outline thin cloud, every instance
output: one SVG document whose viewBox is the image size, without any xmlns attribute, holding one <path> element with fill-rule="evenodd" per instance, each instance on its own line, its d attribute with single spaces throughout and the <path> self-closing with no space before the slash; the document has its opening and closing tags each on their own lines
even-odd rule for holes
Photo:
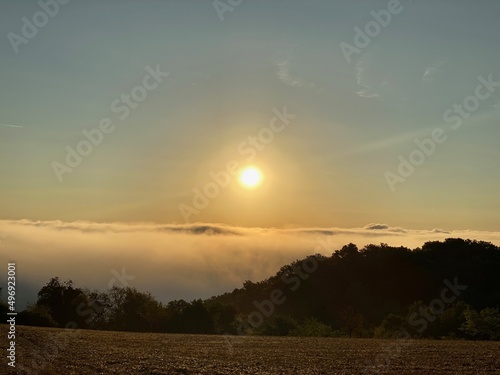
<svg viewBox="0 0 500 375">
<path fill-rule="evenodd" d="M 281 81 L 290 86 L 295 87 L 300 87 L 304 85 L 299 80 L 292 78 L 291 73 L 291 62 L 289 59 L 278 63 L 277 62 L 278 70 L 277 74 Z"/>
<path fill-rule="evenodd" d="M 16 125 L 4 124 L 0 124 L 0 126 L 10 127 L 17 128 L 22 128 L 25 126 Z"/>
<path fill-rule="evenodd" d="M 362 55 L 360 59 L 356 62 L 355 68 L 356 76 L 356 80 L 357 84 L 360 88 L 356 93 L 358 96 L 366 98 L 375 98 L 379 97 L 379 93 L 372 87 L 377 85 L 371 77 L 369 70 L 369 62 L 371 58 L 371 54 L 367 53 Z"/>
<path fill-rule="evenodd" d="M 289 86 L 296 87 L 300 87 L 304 86 L 304 82 L 298 79 L 292 75 L 293 64 L 294 56 L 294 46 L 286 50 L 279 51 L 274 58 L 274 62 L 277 68 L 277 75 L 280 80 L 284 83 Z"/>
<path fill-rule="evenodd" d="M 384 150 L 402 143 L 407 143 L 413 141 L 417 138 L 427 136 L 431 133 L 432 129 L 425 128 L 413 131 L 400 134 L 393 136 L 380 139 L 374 140 L 370 142 L 362 144 L 351 150 L 346 151 L 341 155 L 348 156 L 372 152 L 380 150 Z"/>
<path fill-rule="evenodd" d="M 421 80 L 424 82 L 431 82 L 435 79 L 439 72 L 447 63 L 447 61 L 443 59 L 439 59 L 428 66 L 426 68 L 423 75 Z"/>
</svg>

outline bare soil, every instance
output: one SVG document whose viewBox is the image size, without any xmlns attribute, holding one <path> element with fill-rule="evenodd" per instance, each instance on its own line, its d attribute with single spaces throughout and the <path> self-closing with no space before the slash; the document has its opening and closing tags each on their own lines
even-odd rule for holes
<svg viewBox="0 0 500 375">
<path fill-rule="evenodd" d="M 441 340 L 392 340 L 282 337 L 247 337 L 200 335 L 182 335 L 57 329 L 17 326 L 16 347 L 16 370 L 7 367 L 7 357 L 2 353 L 0 374 L 196 374 L 329 374 L 500 374 L 500 342 L 451 341 Z M 7 347 L 7 325 L 0 325 L 0 335 L 3 349 Z"/>
</svg>

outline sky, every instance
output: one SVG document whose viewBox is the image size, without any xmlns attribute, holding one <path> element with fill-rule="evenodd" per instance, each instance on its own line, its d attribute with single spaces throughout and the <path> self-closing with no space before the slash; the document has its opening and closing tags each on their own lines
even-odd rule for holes
<svg viewBox="0 0 500 375">
<path fill-rule="evenodd" d="M 365 241 L 366 237 L 358 236 L 372 222 L 391 228 L 405 228 L 407 234 L 388 238 L 394 244 L 415 244 L 414 232 L 421 244 L 442 231 L 496 241 L 500 214 L 499 136 L 500 132 L 500 26 L 498 19 L 500 4 L 496 1 L 433 1 L 221 0 L 213 1 L 93 0 L 4 1 L 0 21 L 0 230 L 2 259 L 22 258 L 33 267 L 34 253 L 46 253 L 59 260 L 81 256 L 83 250 L 53 228 L 43 244 L 35 232 L 22 232 L 31 238 L 21 238 L 14 228 L 51 228 L 54 222 L 75 226 L 75 236 L 88 246 L 88 251 L 105 253 L 115 236 L 111 230 L 105 240 L 80 229 L 81 225 L 181 226 L 210 225 L 274 232 L 310 228 L 343 228 L 345 242 Z M 249 165 L 259 168 L 262 180 L 253 190 L 240 185 L 238 171 Z M 188 295 L 204 295 L 240 283 L 241 277 L 211 284 L 211 290 L 191 288 Z M 159 242 L 168 252 L 175 243 L 168 231 Z M 135 252 L 160 251 L 138 235 L 135 240 L 147 247 Z M 309 251 L 309 247 L 272 261 L 273 265 Z M 47 267 L 43 272 L 45 278 L 59 269 Z M 255 278 L 273 273 L 267 268 Z M 105 270 L 122 267 L 120 261 Z M 199 234 L 191 234 L 199 247 Z M 225 252 L 221 241 L 216 252 Z"/>
</svg>

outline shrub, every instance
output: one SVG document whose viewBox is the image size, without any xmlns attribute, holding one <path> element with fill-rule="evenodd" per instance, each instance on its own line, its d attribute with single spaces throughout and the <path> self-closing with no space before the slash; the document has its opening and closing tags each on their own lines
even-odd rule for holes
<svg viewBox="0 0 500 375">
<path fill-rule="evenodd" d="M 331 327 L 321 322 L 314 318 L 307 318 L 303 323 L 297 326 L 298 327 L 289 332 L 291 336 L 300 336 L 321 337 L 333 337 L 334 333 Z"/>
</svg>

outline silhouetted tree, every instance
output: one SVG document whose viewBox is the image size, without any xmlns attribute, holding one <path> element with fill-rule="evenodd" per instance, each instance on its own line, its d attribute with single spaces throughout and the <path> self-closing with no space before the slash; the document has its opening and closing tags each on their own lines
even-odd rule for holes
<svg viewBox="0 0 500 375">
<path fill-rule="evenodd" d="M 339 319 L 341 326 L 347 333 L 350 338 L 353 334 L 357 334 L 361 333 L 363 327 L 364 319 L 362 315 L 352 306 L 348 306 L 339 312 Z"/>
<path fill-rule="evenodd" d="M 359 256 L 360 254 L 358 248 L 355 244 L 351 243 L 348 243 L 350 244 L 344 246 L 339 250 L 333 253 L 333 258 L 342 259 L 352 259 Z"/>
<path fill-rule="evenodd" d="M 163 306 L 158 302 L 154 298 L 150 293 L 142 293 L 133 288 L 128 287 L 122 288 L 114 286 L 109 293 L 110 300 L 109 325 L 114 329 L 129 331 L 160 331 L 162 326 L 161 322 L 165 315 Z"/>
<path fill-rule="evenodd" d="M 232 305 L 226 305 L 219 302 L 211 299 L 205 302 L 208 313 L 212 319 L 214 332 L 220 334 L 235 333 L 232 328 L 237 314 L 236 308 Z"/>
<path fill-rule="evenodd" d="M 73 282 L 71 280 L 61 283 L 58 277 L 54 277 L 38 292 L 37 306 L 47 308 L 52 318 L 60 327 L 64 327 L 69 324 L 73 327 L 75 323 L 79 328 L 83 328 L 86 326 L 85 317 L 79 310 L 81 307 L 82 300 L 85 296 L 82 290 L 73 286 Z"/>
</svg>

